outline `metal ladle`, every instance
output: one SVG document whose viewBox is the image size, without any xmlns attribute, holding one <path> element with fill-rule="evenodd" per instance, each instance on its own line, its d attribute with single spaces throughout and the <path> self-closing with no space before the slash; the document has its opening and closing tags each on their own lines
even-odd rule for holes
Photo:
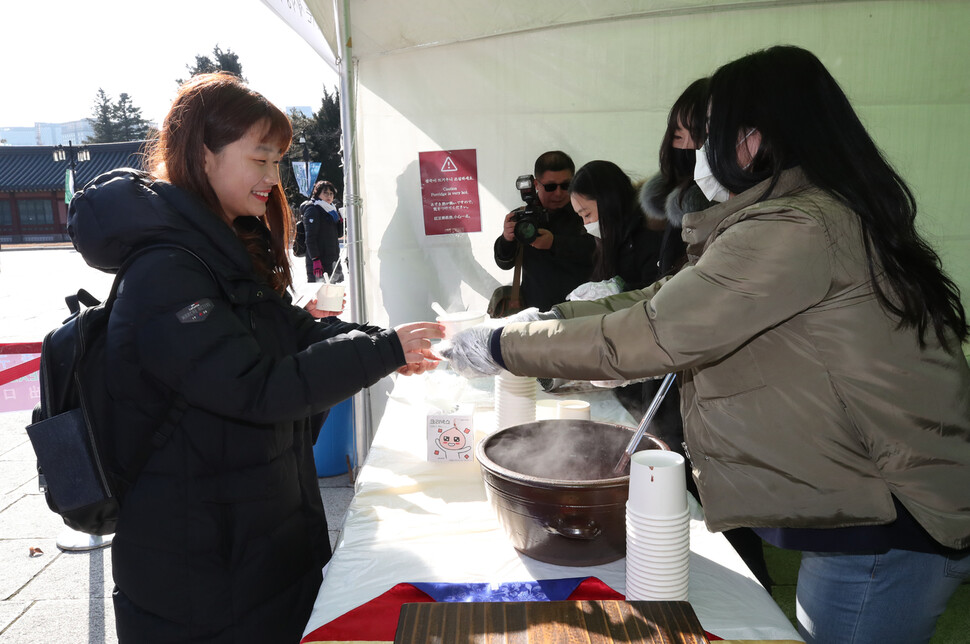
<svg viewBox="0 0 970 644">
<path fill-rule="evenodd" d="M 622 473 L 629 463 L 632 455 L 640 442 L 647 428 L 653 419 L 657 412 L 661 403 L 668 392 L 675 379 L 675 373 L 668 373 L 664 378 L 659 388 L 638 427 L 635 433 L 627 445 L 622 455 L 613 469 L 614 474 L 618 474 Z"/>
</svg>

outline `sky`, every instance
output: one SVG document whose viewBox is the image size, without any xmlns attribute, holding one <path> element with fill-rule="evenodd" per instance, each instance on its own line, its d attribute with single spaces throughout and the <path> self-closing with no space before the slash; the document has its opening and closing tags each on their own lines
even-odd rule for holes
<svg viewBox="0 0 970 644">
<path fill-rule="evenodd" d="M 91 118 L 98 88 L 102 88 L 114 102 L 124 91 L 146 119 L 160 124 L 177 91 L 176 79 L 189 77 L 187 66 L 195 63 L 195 55 L 211 55 L 214 45 L 237 54 L 249 85 L 283 110 L 290 106 L 308 106 L 315 112 L 320 106 L 324 88 L 332 92 L 338 85 L 337 75 L 295 31 L 259 0 L 1 0 L 0 5 L 0 75 L 5 85 L 0 101 L 0 127 L 32 126 L 36 122 L 55 123 Z"/>
</svg>

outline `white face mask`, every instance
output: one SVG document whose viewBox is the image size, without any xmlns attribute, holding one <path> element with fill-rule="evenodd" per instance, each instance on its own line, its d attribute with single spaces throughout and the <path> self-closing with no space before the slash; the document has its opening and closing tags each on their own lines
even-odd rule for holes
<svg viewBox="0 0 970 644">
<path fill-rule="evenodd" d="M 694 180 L 707 199 L 713 202 L 722 202 L 727 201 L 730 195 L 729 190 L 719 183 L 712 173 L 708 161 L 705 147 L 702 145 L 696 152 L 695 159 Z"/>
<path fill-rule="evenodd" d="M 595 222 L 589 223 L 584 224 L 584 227 L 589 234 L 595 237 L 600 238 L 600 227 L 599 220 Z"/>
</svg>

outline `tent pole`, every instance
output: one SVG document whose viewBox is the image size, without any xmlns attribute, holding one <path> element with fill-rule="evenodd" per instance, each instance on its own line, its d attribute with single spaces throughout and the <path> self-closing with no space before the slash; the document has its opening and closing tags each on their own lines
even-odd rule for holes
<svg viewBox="0 0 970 644">
<path fill-rule="evenodd" d="M 344 198 L 346 218 L 348 227 L 347 236 L 348 260 L 350 268 L 348 278 L 351 294 L 351 320 L 362 324 L 367 320 L 363 271 L 360 208 L 361 201 L 358 191 L 358 184 L 355 111 L 356 101 L 352 79 L 353 65 L 349 0 L 333 0 L 337 50 L 337 64 L 340 87 L 340 111 L 343 140 L 343 160 L 345 172 Z M 361 445 L 368 445 L 372 434 L 372 417 L 369 390 L 365 388 L 355 396 L 354 413 L 354 424 L 358 457 L 361 456 Z"/>
</svg>

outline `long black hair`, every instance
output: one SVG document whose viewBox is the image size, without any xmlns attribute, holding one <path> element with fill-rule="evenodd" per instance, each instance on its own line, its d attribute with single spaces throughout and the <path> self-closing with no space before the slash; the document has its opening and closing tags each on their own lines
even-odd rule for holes
<svg viewBox="0 0 970 644">
<path fill-rule="evenodd" d="M 915 326 L 921 346 L 930 325 L 941 343 L 948 348 L 947 329 L 963 342 L 970 334 L 958 287 L 943 271 L 940 258 L 915 229 L 916 203 L 912 192 L 883 156 L 857 116 L 844 92 L 822 63 L 811 52 L 792 46 L 777 46 L 748 55 L 719 68 L 711 78 L 707 153 L 714 177 L 733 193 L 740 193 L 767 179 L 771 179 L 762 199 L 772 191 L 783 170 L 799 165 L 809 180 L 851 208 L 860 219 L 870 278 L 881 305 L 904 326 Z M 742 168 L 736 153 L 739 138 L 754 128 L 761 134 L 761 144 L 751 164 Z"/>
<path fill-rule="evenodd" d="M 673 147 L 674 136 L 681 124 L 685 127 L 694 142 L 700 145 L 706 137 L 707 111 L 710 79 L 705 77 L 693 81 L 678 98 L 669 111 L 666 131 L 661 144 L 659 154 L 659 167 L 663 182 L 662 194 L 667 195 L 679 186 L 683 191 L 693 180 L 693 176 L 696 152 L 692 149 L 677 149 Z"/>
<path fill-rule="evenodd" d="M 576 194 L 596 202 L 599 222 L 601 243 L 597 248 L 592 275 L 594 281 L 609 279 L 617 274 L 617 261 L 620 249 L 631 230 L 636 228 L 638 220 L 642 226 L 645 221 L 644 216 L 639 206 L 636 189 L 627 174 L 613 162 L 602 160 L 594 160 L 581 167 L 574 176 L 570 184 L 570 194 Z"/>
</svg>

